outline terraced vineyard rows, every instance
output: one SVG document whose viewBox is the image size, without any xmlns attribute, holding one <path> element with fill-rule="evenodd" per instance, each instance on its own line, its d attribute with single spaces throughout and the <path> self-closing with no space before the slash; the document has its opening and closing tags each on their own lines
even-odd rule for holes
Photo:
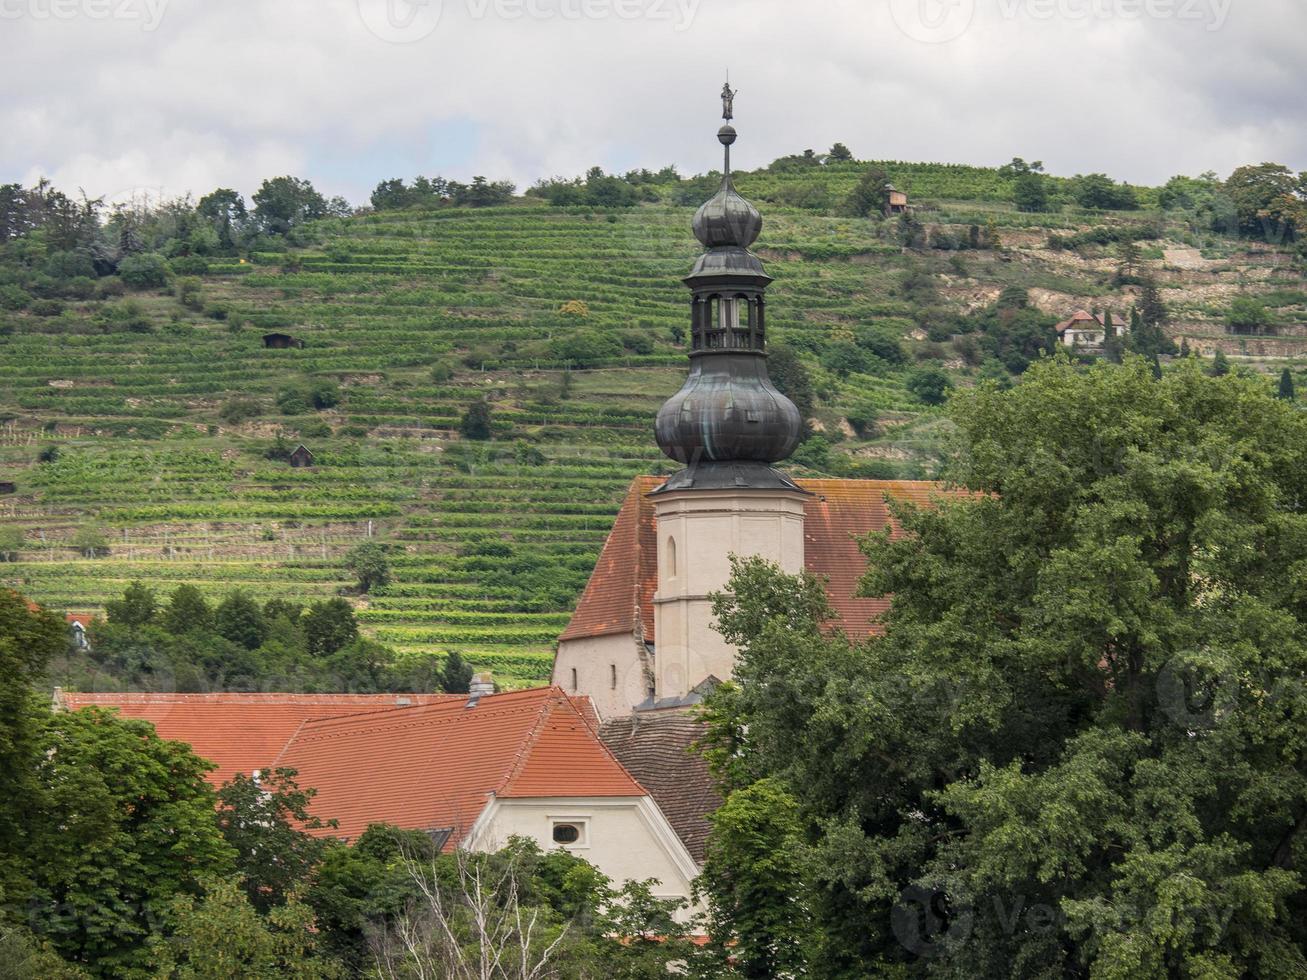
<svg viewBox="0 0 1307 980">
<path fill-rule="evenodd" d="M 26 539 L 17 563 L 0 565 L 0 579 L 60 608 L 96 609 L 135 578 L 165 589 L 186 581 L 216 595 L 238 585 L 262 597 L 323 598 L 349 585 L 343 554 L 368 537 L 392 544 L 395 581 L 358 602 L 366 631 L 402 652 L 453 649 L 512 684 L 539 680 L 633 474 L 670 469 L 651 442 L 652 415 L 684 375 L 684 352 L 674 341 L 687 319 L 682 277 L 698 250 L 688 231 L 691 209 L 657 204 L 608 214 L 521 201 L 499 209 L 383 213 L 318 223 L 308 248 L 211 261 L 197 300 L 184 305 L 171 291 L 76 303 L 56 318 L 3 312 L 15 331 L 0 342 L 0 480 L 16 481 L 17 493 L 0 497 L 0 526 L 21 527 Z M 908 256 L 876 235 L 871 223 L 768 205 L 761 251 L 773 276 L 770 330 L 809 360 L 818 393 L 818 422 L 848 452 L 915 475 L 929 472 L 944 434 L 938 415 L 907 392 L 904 370 L 840 376 L 813 364 L 813 353 L 871 320 L 906 338 L 916 308 L 897 286 L 906 268 L 924 269 L 958 293 L 947 298 L 961 309 L 992 298 L 1005 284 L 1094 296 L 1102 279 L 1019 253 L 969 252 L 965 270 L 942 254 Z M 976 175 L 976 201 L 941 204 L 938 220 L 988 223 L 1013 236 L 1076 225 L 1066 217 L 1021 215 L 986 195 L 987 171 Z M 278 398 L 288 389 L 326 380 L 339 384 L 339 403 L 316 412 Z M 470 403 L 485 398 L 492 406 L 494 442 L 464 442 L 456 430 Z M 73 533 L 90 522 L 105 527 L 113 551 L 107 558 L 84 559 L 68 547 Z M 316 466 L 297 470 L 266 454 L 278 433 L 313 450 Z M 872 406 L 881 424 L 861 441 L 843 419 L 854 402 Z M 790 176 L 741 175 L 741 191 L 763 197 L 780 193 Z M 933 169 L 924 167 L 894 176 L 915 194 L 930 193 Z M 305 342 L 302 348 L 264 349 L 262 334 L 283 331 Z M 832 192 L 847 193 L 859 171 L 831 167 Z M 128 303 L 132 327 L 104 317 Z M 960 377 L 976 373 L 959 360 L 949 366 Z M 49 446 L 59 450 L 53 462 L 36 459 Z"/>
</svg>

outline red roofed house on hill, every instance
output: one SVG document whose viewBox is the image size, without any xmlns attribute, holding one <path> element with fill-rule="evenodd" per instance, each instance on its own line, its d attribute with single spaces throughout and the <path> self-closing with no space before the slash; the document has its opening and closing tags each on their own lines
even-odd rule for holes
<svg viewBox="0 0 1307 980">
<path fill-rule="evenodd" d="M 530 837 L 546 850 L 562 847 L 586 859 L 616 882 L 657 878 L 656 895 L 689 900 L 698 865 L 649 792 L 635 780 L 598 737 L 590 705 L 553 687 L 500 694 L 442 695 L 79 694 L 56 691 L 56 705 L 68 711 L 97 706 L 152 722 L 162 737 L 184 741 L 218 766 L 209 779 L 218 786 L 239 772 L 252 775 L 269 768 L 295 768 L 299 785 L 317 790 L 312 812 L 339 825 L 315 833 L 354 840 L 373 822 L 426 831 L 448 849 L 496 850 L 514 836 Z"/>
<path fill-rule="evenodd" d="M 1108 334 L 1107 321 L 1110 317 L 1112 335 L 1116 337 L 1124 337 L 1128 331 L 1128 322 L 1116 314 L 1094 314 L 1081 310 L 1056 326 L 1055 330 L 1064 346 L 1088 353 L 1099 352 L 1103 350 Z"/>
</svg>

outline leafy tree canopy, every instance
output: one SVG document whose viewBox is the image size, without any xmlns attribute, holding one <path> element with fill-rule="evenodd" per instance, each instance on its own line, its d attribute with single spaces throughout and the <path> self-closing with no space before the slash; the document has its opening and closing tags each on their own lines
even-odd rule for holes
<svg viewBox="0 0 1307 980">
<path fill-rule="evenodd" d="M 786 889 L 792 908 L 810 910 L 814 930 L 804 961 L 811 976 L 914 976 L 1291 977 L 1306 972 L 1303 873 L 1307 803 L 1307 608 L 1295 571 L 1307 557 L 1307 420 L 1253 377 L 1208 378 L 1189 360 L 1156 381 L 1145 359 L 1079 370 L 1065 358 L 1041 361 L 1009 392 L 986 386 L 956 394 L 949 409 L 960 439 L 952 476 L 970 495 L 895 510 L 902 537 L 870 537 L 864 594 L 894 596 L 883 637 L 854 645 L 830 631 L 823 587 L 810 577 L 788 578 L 758 560 L 741 564 L 715 611 L 726 639 L 740 647 L 738 682 L 712 698 L 713 760 L 734 793 L 771 778 L 797 802 L 799 883 Z M 736 880 L 712 889 L 716 903 L 774 880 L 772 868 L 757 859 L 735 867 Z"/>
</svg>

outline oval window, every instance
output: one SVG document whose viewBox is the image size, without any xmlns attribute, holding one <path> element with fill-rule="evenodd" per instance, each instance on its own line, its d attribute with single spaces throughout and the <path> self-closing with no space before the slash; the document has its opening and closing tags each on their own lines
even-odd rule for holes
<svg viewBox="0 0 1307 980">
<path fill-rule="evenodd" d="M 579 827 L 573 824 L 556 824 L 553 828 L 553 842 L 560 844 L 575 844 L 580 838 L 580 831 Z"/>
</svg>

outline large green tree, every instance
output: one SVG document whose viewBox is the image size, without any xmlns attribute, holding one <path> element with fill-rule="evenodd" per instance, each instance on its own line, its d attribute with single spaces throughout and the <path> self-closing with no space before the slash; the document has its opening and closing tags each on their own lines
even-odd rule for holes
<svg viewBox="0 0 1307 980">
<path fill-rule="evenodd" d="M 65 626 L 53 614 L 32 605 L 12 590 L 0 589 L 0 909 L 9 908 L 25 895 L 31 886 L 29 841 L 34 815 L 34 804 L 41 792 L 34 765 L 40 750 L 46 708 L 33 687 L 42 678 L 50 661 L 64 651 L 68 642 Z"/>
<path fill-rule="evenodd" d="M 1258 378 L 1208 378 L 1186 361 L 1156 381 L 1146 360 L 1082 370 L 1062 359 L 1039 362 L 1011 392 L 983 387 L 956 394 L 950 408 L 960 439 L 952 476 L 967 494 L 894 510 L 901 536 L 869 538 L 866 595 L 894 595 L 881 637 L 854 645 L 829 632 L 822 585 L 810 577 L 788 578 L 758 561 L 742 565 L 716 609 L 724 635 L 741 648 L 738 690 L 727 689 L 714 711 L 715 760 L 733 792 L 770 777 L 798 802 L 804 880 L 790 897 L 815 920 L 805 968 L 813 977 L 902 976 L 1289 977 L 1306 973 L 1303 879 L 1307 806 L 1307 422 Z"/>
<path fill-rule="evenodd" d="M 215 797 L 204 776 L 211 766 L 182 743 L 161 740 L 147 722 L 123 719 L 96 709 L 50 715 L 46 724 L 35 772 L 42 789 L 25 848 L 32 860 L 33 887 L 27 901 L 32 925 L 64 958 L 104 975 L 125 975 L 144 966 L 147 939 L 174 896 L 199 893 L 201 876 L 229 873 L 234 859 L 214 820 Z"/>
</svg>

